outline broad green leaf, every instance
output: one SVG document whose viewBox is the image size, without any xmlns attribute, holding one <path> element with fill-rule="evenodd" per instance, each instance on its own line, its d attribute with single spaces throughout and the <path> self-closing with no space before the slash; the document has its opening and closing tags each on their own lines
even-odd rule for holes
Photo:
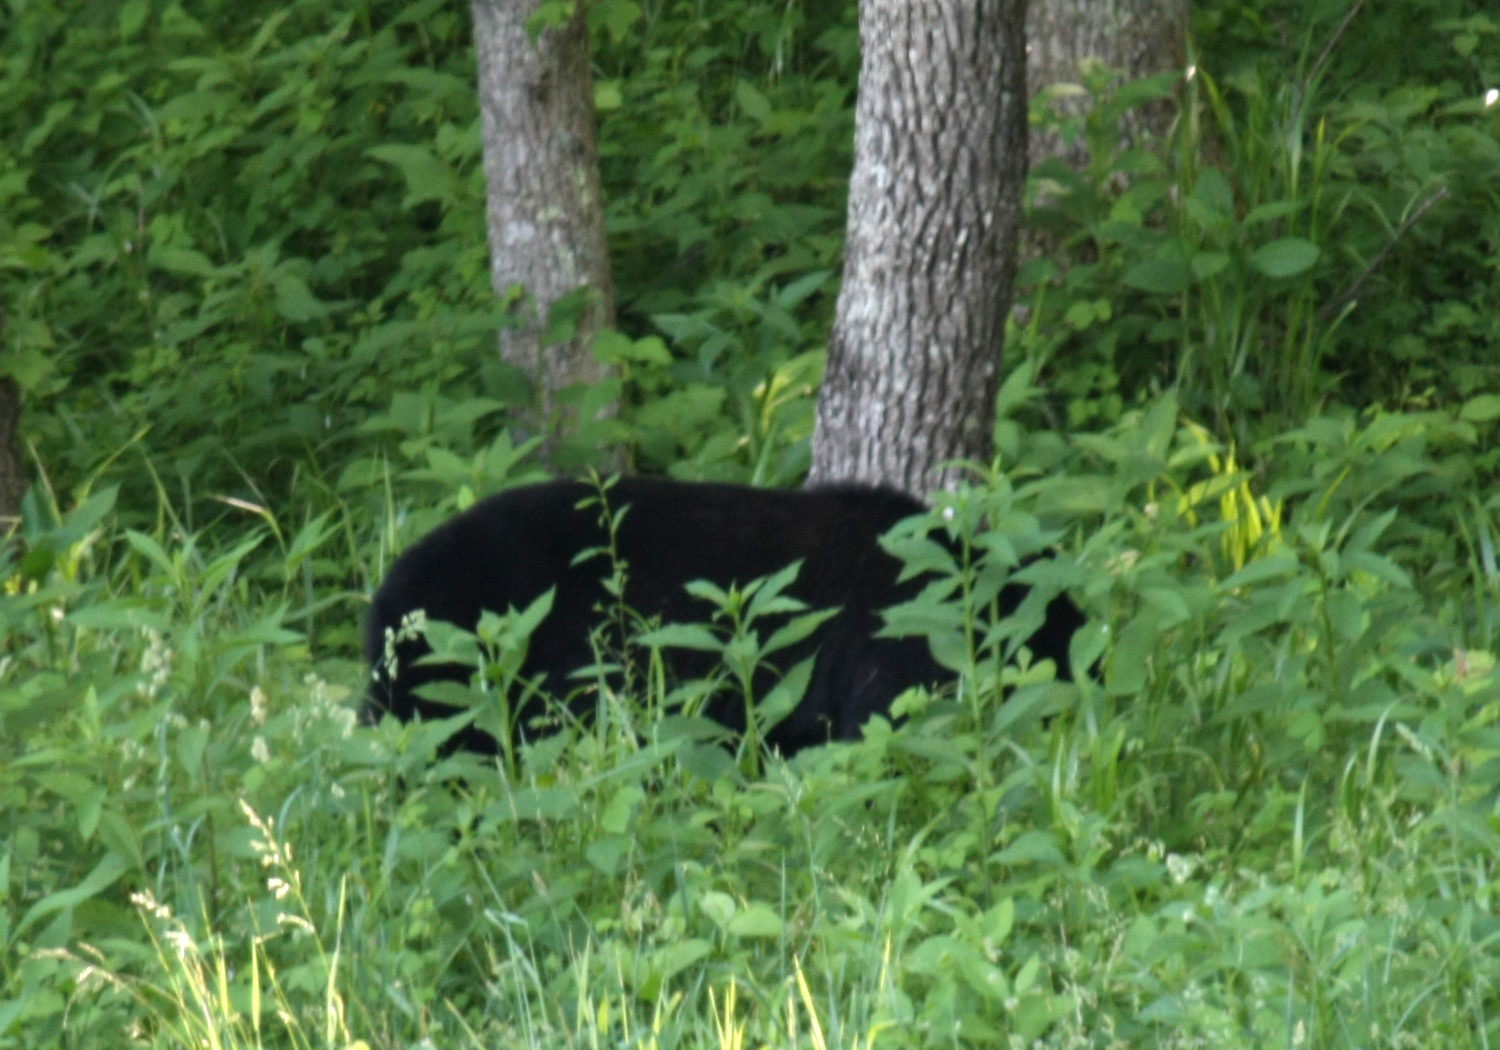
<svg viewBox="0 0 1500 1050">
<path fill-rule="evenodd" d="M 727 931 L 731 936 L 757 938 L 778 938 L 782 935 L 784 927 L 780 916 L 767 904 L 753 900 L 729 920 Z"/>
<path fill-rule="evenodd" d="M 1255 585 L 1270 579 L 1296 573 L 1299 563 L 1295 557 L 1287 554 L 1278 554 L 1252 560 L 1240 570 L 1224 580 L 1220 585 L 1223 590 L 1231 592 L 1239 588 Z"/>
<path fill-rule="evenodd" d="M 689 938 L 659 949 L 650 956 L 649 966 L 650 974 L 660 982 L 666 980 L 706 957 L 711 952 L 711 945 L 707 941 L 697 938 Z"/>
<path fill-rule="evenodd" d="M 815 659 L 809 658 L 800 662 L 784 675 L 757 705 L 756 716 L 762 735 L 768 733 L 795 709 L 802 699 L 810 681 Z"/>
<path fill-rule="evenodd" d="M 710 890 L 704 892 L 697 900 L 698 907 L 720 928 L 725 928 L 734 917 L 739 907 L 732 896 L 721 891 Z"/>
<path fill-rule="evenodd" d="M 369 148 L 365 154 L 398 168 L 406 182 L 407 192 L 401 206 L 408 208 L 430 200 L 449 202 L 457 199 L 456 183 L 449 166 L 424 145 L 386 143 Z"/>
<path fill-rule="evenodd" d="M 206 256 L 196 250 L 173 247 L 153 247 L 148 254 L 148 262 L 152 265 L 168 272 L 185 276 L 210 277 L 217 272 L 216 268 Z"/>
<path fill-rule="evenodd" d="M 990 858 L 992 862 L 1016 866 L 1034 863 L 1040 863 L 1050 866 L 1065 864 L 1066 860 L 1050 831 L 1034 829 L 1022 833 L 1008 846 L 996 853 Z"/>
<path fill-rule="evenodd" d="M 145 23 L 150 13 L 150 0 L 129 0 L 121 6 L 118 16 L 118 27 L 120 38 L 124 40 L 128 40 L 135 36 Z"/>
<path fill-rule="evenodd" d="M 1184 263 L 1174 260 L 1161 259 L 1141 262 L 1126 272 L 1122 279 L 1125 284 L 1139 290 L 1157 294 L 1179 294 L 1191 286 L 1193 279 L 1192 271 Z"/>
<path fill-rule="evenodd" d="M 1500 395 L 1492 394 L 1482 394 L 1467 401 L 1463 406 L 1460 412 L 1460 418 L 1470 422 L 1487 422 L 1500 417 Z"/>
<path fill-rule="evenodd" d="M 550 28 L 559 29 L 566 26 L 576 12 L 577 0 L 544 0 L 526 20 L 525 27 L 532 44 L 536 45 L 543 31 Z"/>
<path fill-rule="evenodd" d="M 618 44 L 623 41 L 631 28 L 642 16 L 642 8 L 633 0 L 591 0 L 587 9 L 587 15 L 590 28 L 596 30 L 602 27 L 607 31 L 613 43 Z"/>
<path fill-rule="evenodd" d="M 735 93 L 736 100 L 747 115 L 758 122 L 764 123 L 771 112 L 771 106 L 769 100 L 752 84 L 744 79 L 736 82 Z"/>
<path fill-rule="evenodd" d="M 126 816 L 114 808 L 105 808 L 98 817 L 97 827 L 100 840 L 112 853 L 128 863 L 134 869 L 140 869 L 144 866 L 143 856 L 135 832 Z"/>
<path fill-rule="evenodd" d="M 283 272 L 274 279 L 275 297 L 274 304 L 277 313 L 286 320 L 295 323 L 304 323 L 327 315 L 330 311 L 328 306 L 317 298 L 302 278 L 290 273 Z"/>
<path fill-rule="evenodd" d="M 620 80 L 601 80 L 595 82 L 593 90 L 595 110 L 600 111 L 606 111 L 620 108 L 624 102 Z"/>
<path fill-rule="evenodd" d="M 1226 269 L 1230 260 L 1228 254 L 1223 252 L 1200 252 L 1193 255 L 1190 266 L 1195 277 L 1201 280 L 1214 276 Z"/>
<path fill-rule="evenodd" d="M 38 921 L 52 913 L 75 907 L 84 901 L 99 894 L 120 878 L 130 867 L 129 861 L 110 850 L 102 858 L 88 875 L 75 886 L 49 894 L 32 906 L 14 930 L 14 936 L 18 937 Z"/>
<path fill-rule="evenodd" d="M 1305 206 L 1305 202 L 1299 201 L 1289 201 L 1281 200 L 1258 205 L 1249 212 L 1243 221 L 1242 225 L 1247 228 L 1260 223 L 1280 218 L 1300 212 Z"/>
<path fill-rule="evenodd" d="M 1265 275 L 1275 278 L 1288 278 L 1304 272 L 1313 266 L 1321 255 L 1317 246 L 1302 238 L 1288 237 L 1271 242 L 1257 249 L 1249 258 L 1250 265 Z"/>
<path fill-rule="evenodd" d="M 622 861 L 629 852 L 632 842 L 631 837 L 617 834 L 604 836 L 589 843 L 585 850 L 585 859 L 605 876 L 613 876 L 618 872 Z"/>
</svg>

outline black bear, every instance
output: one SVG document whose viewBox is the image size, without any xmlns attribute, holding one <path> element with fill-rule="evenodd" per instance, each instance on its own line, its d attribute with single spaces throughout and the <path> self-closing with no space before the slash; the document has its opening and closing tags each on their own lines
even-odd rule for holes
<svg viewBox="0 0 1500 1050">
<path fill-rule="evenodd" d="M 879 611 L 918 595 L 922 581 L 897 582 L 902 564 L 879 546 L 878 538 L 900 520 L 926 511 L 920 502 L 892 490 L 855 486 L 783 490 L 623 477 L 606 490 L 610 510 L 626 509 L 616 535 L 618 557 L 626 563 L 625 605 L 664 623 L 705 621 L 712 608 L 683 589 L 689 581 L 706 580 L 725 588 L 773 574 L 800 558 L 801 572 L 787 591 L 813 609 L 839 609 L 808 638 L 776 654 L 775 665 L 783 671 L 816 653 L 813 674 L 799 705 L 767 735 L 767 742 L 785 754 L 833 739 L 857 739 L 863 723 L 910 687 L 938 682 L 947 675 L 932 657 L 925 637 L 873 638 L 882 625 Z M 402 719 L 451 716 L 454 709 L 416 697 L 413 690 L 428 681 L 467 681 L 469 668 L 457 664 L 416 665 L 428 646 L 418 638 L 397 644 L 394 678 L 385 661 L 389 632 L 399 632 L 404 616 L 415 611 L 473 630 L 484 610 L 522 609 L 555 586 L 552 610 L 532 634 L 523 675 L 544 675 L 547 689 L 560 699 L 579 686 L 568 674 L 595 661 L 588 632 L 612 602 L 600 581 L 611 569 L 602 555 L 576 560 L 580 552 L 607 546 L 609 538 L 597 505 L 581 506 L 600 491 L 589 482 L 557 481 L 512 489 L 488 498 L 436 529 L 398 558 L 375 595 L 366 633 L 366 656 L 374 669 L 366 714 L 373 721 L 385 710 Z M 1036 659 L 1050 658 L 1067 677 L 1069 640 L 1084 618 L 1065 594 L 1049 605 L 1045 624 L 1028 643 Z M 698 677 L 714 670 L 702 652 L 666 650 L 667 667 L 679 678 Z M 722 696 L 710 702 L 706 714 L 734 730 L 744 729 L 743 700 Z M 494 739 L 471 726 L 456 742 L 472 750 L 494 752 Z M 1008 614 L 1025 595 L 1024 586 L 1002 591 L 1001 605 Z M 517 725 L 539 712 L 519 711 Z"/>
</svg>

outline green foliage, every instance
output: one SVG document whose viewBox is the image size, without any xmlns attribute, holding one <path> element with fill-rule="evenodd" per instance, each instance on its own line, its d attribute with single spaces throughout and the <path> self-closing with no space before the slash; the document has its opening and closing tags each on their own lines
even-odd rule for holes
<svg viewBox="0 0 1500 1050">
<path fill-rule="evenodd" d="M 1263 21 L 1255 48 L 1205 47 L 1185 87 L 1168 76 L 1116 89 L 1107 70 L 1092 68 L 1084 85 L 1098 103 L 1089 115 L 1060 121 L 1064 139 L 1085 141 L 1094 159 L 1082 174 L 1049 160 L 1032 173 L 1033 221 L 1068 262 L 1042 257 L 1030 262 L 1019 283 L 1033 288 L 1029 315 L 1016 343 L 1051 368 L 1074 426 L 1115 419 L 1125 402 L 1153 386 L 1176 385 L 1190 410 L 1244 444 L 1286 430 L 1326 403 L 1449 406 L 1496 386 L 1494 309 L 1496 287 L 1487 265 L 1500 223 L 1496 176 L 1500 169 L 1500 111 L 1485 94 L 1500 78 L 1500 37 L 1485 17 L 1457 18 L 1458 4 L 1398 4 L 1360 12 L 1341 31 L 1339 17 L 1295 29 L 1306 37 L 1301 54 L 1284 55 L 1271 46 L 1286 26 Z M 1418 8 L 1433 8 L 1433 28 L 1423 41 L 1452 40 L 1451 53 L 1427 51 L 1426 84 L 1382 74 L 1333 81 L 1344 55 L 1382 55 L 1405 49 Z M 1117 122 L 1130 105 L 1175 91 L 1183 99 L 1168 150 L 1121 149 Z M 1242 30 L 1277 9 L 1225 3 L 1202 20 Z M 1032 119 L 1057 123 L 1042 107 Z"/>
<path fill-rule="evenodd" d="M 49 371 L 27 385 L 54 395 L 34 412 L 50 462 L 75 470 L 92 466 L 101 447 L 122 448 L 147 424 L 147 447 L 186 478 L 219 487 L 254 462 L 253 485 L 283 484 L 311 448 L 332 451 L 369 407 L 387 402 L 397 378 L 404 390 L 448 383 L 470 371 L 455 355 L 488 344 L 501 316 L 488 289 L 484 241 L 467 235 L 483 223 L 477 116 L 464 22 L 437 6 L 332 15 L 318 3 L 283 7 L 123 7 L 36 3 L 5 15 L 3 138 L 21 147 L 7 153 L 5 244 L 25 242 L 6 295 L 19 357 L 46 350 Z"/>
<path fill-rule="evenodd" d="M 622 329 L 639 337 L 661 332 L 671 343 L 672 360 L 637 364 L 630 377 L 632 436 L 639 465 L 690 479 L 742 480 L 773 484 L 794 483 L 807 469 L 813 405 L 832 309 L 842 245 L 847 176 L 852 157 L 852 104 L 858 61 L 854 4 L 652 5 L 640 36 L 617 42 L 595 35 L 602 81 L 613 101 L 601 114 L 601 164 L 609 198 L 607 219 Z"/>
<path fill-rule="evenodd" d="M 484 669 L 447 720 L 359 727 L 361 598 L 412 539 L 487 493 L 536 478 L 537 439 L 506 426 L 528 390 L 492 349 L 512 301 L 490 290 L 468 8 L 451 0 L 261 3 L 30 0 L 0 9 L 0 367 L 27 391 L 26 430 L 45 469 L 0 563 L 0 1047 L 405 1045 L 1486 1047 L 1500 1043 L 1496 908 L 1500 783 L 1500 517 L 1495 255 L 1499 37 L 1492 15 L 1463 0 L 1415 0 L 1350 7 L 1222 0 L 1196 6 L 1197 75 L 1124 86 L 1094 69 L 1083 86 L 1104 104 L 1061 128 L 1090 146 L 1090 167 L 1035 172 L 1030 213 L 1046 255 L 1029 266 L 996 430 L 997 462 L 887 541 L 930 581 L 887 629 L 926 636 L 953 682 L 907 696 L 860 741 L 779 760 L 756 744 L 798 694 L 797 672 L 758 697 L 753 668 L 819 615 L 789 603 L 792 573 L 702 594 L 709 623 L 650 630 L 619 601 L 595 633 L 598 665 L 578 681 L 594 717 L 556 705 L 557 731 L 489 761 L 441 749 L 470 720 L 508 741 L 526 638 L 546 603 L 487 616 L 474 637 L 427 625 L 439 650 Z M 582 468 L 613 443 L 641 470 L 784 485 L 801 478 L 839 267 L 859 49 L 854 4 L 595 0 L 588 5 L 619 324 L 594 350 L 621 370 L 618 385 L 569 395 L 624 403 L 564 450 Z M 1087 608 L 1066 684 L 1018 643 L 1058 588 Z M 1130 107 L 1171 92 L 1183 114 L 1165 149 L 1120 150 L 1117 126 Z M 683 712 L 719 688 L 745 697 L 751 729 L 735 750 Z M 724 665 L 708 682 L 668 683 L 652 649 L 700 646 Z M 1009 581 L 1038 588 L 1009 618 L 993 602 Z M 595 551 L 613 594 L 628 594 L 628 566 Z"/>
<path fill-rule="evenodd" d="M 0 899 L 0 1041 L 23 1047 L 99 1040 L 130 1025 L 155 1045 L 203 1045 L 210 1030 L 225 1040 L 378 1045 L 475 1040 L 481 1045 L 565 1046 L 581 1028 L 609 1041 L 721 1047 L 726 1016 L 753 1041 L 784 1046 L 789 1027 L 839 1046 L 1024 1045 L 1136 1045 L 1200 1039 L 1227 1046 L 1483 1045 L 1500 1034 L 1493 910 L 1500 633 L 1423 601 L 1395 541 L 1402 480 L 1438 469 L 1419 439 L 1453 424 L 1435 415 L 1313 421 L 1287 440 L 1288 483 L 1269 487 L 1295 506 L 1292 522 L 1225 546 L 1245 511 L 1222 496 L 1251 484 L 1167 399 L 1068 449 L 1060 472 L 1054 435 L 1007 429 L 1014 467 L 950 496 L 892 536 L 892 549 L 936 574 L 919 599 L 891 613 L 891 630 L 924 634 L 958 677 L 951 691 L 906 694 L 899 728 L 877 718 L 863 740 L 742 769 L 685 722 L 632 695 L 609 695 L 597 718 L 521 746 L 503 762 L 434 754 L 471 712 L 432 724 L 353 726 L 359 667 L 311 648 L 299 625 L 301 569 L 339 541 L 330 521 L 311 521 L 292 541 L 261 527 L 213 556 L 190 537 L 112 527 L 109 495 L 32 527 L 32 564 L 14 564 L 0 606 L 10 643 L 0 677 L 0 828 L 6 891 Z M 683 629 L 647 642 L 712 644 L 732 678 L 776 640 L 746 641 L 791 574 L 716 596 L 738 630 Z M 1050 593 L 1068 587 L 1094 616 L 1073 642 L 1073 684 L 1016 648 Z M 492 684 L 509 687 L 534 609 L 490 620 L 478 632 Z M 993 596 L 1013 580 L 1039 588 L 1011 617 L 998 617 Z M 249 556 L 272 540 L 276 572 L 251 570 Z M 1481 570 L 1470 582 L 1494 606 L 1500 584 Z M 1018 407 L 1039 391 L 1013 380 L 1003 396 Z"/>
<path fill-rule="evenodd" d="M 371 3 L 349 13 L 317 0 L 284 5 L 92 6 L 55 0 L 1 13 L 0 113 L 0 291 L 9 317 L 0 365 L 30 392 L 29 424 L 50 468 L 71 482 L 95 468 L 103 450 L 134 445 L 187 493 L 231 491 L 262 501 L 283 496 L 349 458 L 390 451 L 359 425 L 401 396 L 524 403 L 526 382 L 488 349 L 509 305 L 489 291 L 479 126 L 466 6 L 441 0 Z M 596 458 L 599 440 L 626 444 L 641 465 L 686 475 L 791 482 L 805 469 L 811 412 L 841 241 L 854 63 L 852 7 L 809 16 L 796 6 L 730 5 L 713 15 L 599 2 L 589 12 L 601 63 L 602 145 L 625 339 L 599 352 L 630 361 L 619 424 L 576 444 Z M 128 505 L 151 504 L 150 490 L 127 486 Z M 537 18 L 564 17 L 564 5 L 544 5 Z M 481 437 L 493 438 L 505 417 L 494 414 Z"/>
</svg>

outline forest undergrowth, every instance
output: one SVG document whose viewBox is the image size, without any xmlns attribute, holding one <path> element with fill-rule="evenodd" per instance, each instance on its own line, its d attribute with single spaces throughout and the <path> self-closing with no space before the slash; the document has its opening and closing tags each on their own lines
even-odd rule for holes
<svg viewBox="0 0 1500 1050">
<path fill-rule="evenodd" d="M 535 442 L 506 428 L 526 389 L 493 350 L 504 306 L 490 291 L 468 6 L 451 2 L 92 4 L 47 0 L 0 11 L 0 361 L 24 388 L 34 484 L 0 567 L 0 1047 L 213 1047 L 1407 1047 L 1500 1045 L 1500 566 L 1500 104 L 1500 23 L 1472 2 L 1412 0 L 1372 8 L 1219 0 L 1196 7 L 1193 75 L 1129 84 L 1092 68 L 1093 116 L 1033 115 L 1090 144 L 1090 169 L 1039 168 L 1027 191 L 1038 254 L 1022 270 L 992 462 L 889 541 L 934 582 L 893 624 L 927 634 L 951 682 L 907 696 L 861 740 L 781 757 L 721 748 L 673 711 L 696 686 L 655 678 L 650 637 L 606 654 L 644 673 L 591 679 L 598 714 L 494 757 L 446 753 L 443 742 L 513 689 L 525 617 L 491 618 L 468 647 L 490 668 L 445 722 L 360 726 L 359 625 L 385 566 L 428 528 L 490 492 L 540 478 Z M 620 381 L 574 398 L 620 397 L 623 410 L 559 446 L 562 463 L 581 473 L 617 447 L 636 471 L 774 485 L 800 482 L 839 273 L 859 47 L 853 4 L 595 2 L 589 5 L 619 328 L 599 341 Z M 1017 647 L 1029 609 L 1001 618 L 992 599 L 1009 580 L 1067 587 L 1090 619 L 1072 642 L 1072 682 Z M 1121 149 L 1117 122 L 1131 105 L 1170 95 L 1181 113 L 1168 141 Z M 707 601 L 702 618 L 753 660 L 780 621 L 725 618 Z M 934 557 L 936 531 L 966 556 Z"/>
</svg>

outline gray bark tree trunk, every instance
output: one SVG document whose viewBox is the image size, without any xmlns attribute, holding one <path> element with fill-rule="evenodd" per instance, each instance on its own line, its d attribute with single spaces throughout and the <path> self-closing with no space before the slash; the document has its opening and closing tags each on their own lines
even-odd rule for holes
<svg viewBox="0 0 1500 1050">
<path fill-rule="evenodd" d="M 0 376 L 0 536 L 6 532 L 14 519 L 19 517 L 24 496 L 28 485 L 19 437 L 19 427 L 22 405 L 20 387 L 12 376 Z M 0 307 L 0 350 L 3 350 L 5 321 L 4 310 Z"/>
<path fill-rule="evenodd" d="M 1010 303 L 1026 165 L 1025 0 L 862 0 L 860 11 L 862 58 L 856 112 L 855 153 L 849 196 L 844 274 L 818 407 L 809 484 L 848 480 L 890 485 L 915 494 L 953 484 L 963 472 L 938 465 L 952 459 L 990 460 L 1004 325 Z"/>
<path fill-rule="evenodd" d="M 1189 0 L 1031 0 L 1028 22 L 1028 77 L 1031 96 L 1054 83 L 1081 83 L 1080 61 L 1096 57 L 1131 81 L 1186 65 L 1186 34 L 1189 17 Z M 1128 113 L 1122 129 L 1128 142 L 1138 141 L 1144 131 L 1157 139 L 1165 135 L 1176 111 L 1168 102 L 1154 102 Z M 1066 149 L 1057 135 L 1032 132 L 1029 157 L 1033 166 L 1052 156 L 1062 157 L 1073 168 L 1082 168 L 1087 162 L 1086 146 L 1081 141 Z M 1088 102 L 1087 97 L 1075 97 L 1056 101 L 1065 112 L 1082 113 Z"/>
<path fill-rule="evenodd" d="M 525 26 L 539 0 L 472 0 L 482 120 L 492 283 L 498 295 L 519 283 L 535 303 L 536 313 L 520 326 L 500 332 L 501 358 L 523 370 L 532 381 L 538 430 L 549 428 L 558 408 L 556 392 L 574 383 L 598 384 L 612 373 L 592 355 L 593 337 L 600 327 L 613 324 L 614 314 L 598 162 L 597 136 L 584 2 L 566 25 L 545 27 L 534 45 Z M 580 318 L 575 339 L 548 348 L 542 345 L 548 311 L 561 297 L 587 284 L 596 296 Z"/>
</svg>

